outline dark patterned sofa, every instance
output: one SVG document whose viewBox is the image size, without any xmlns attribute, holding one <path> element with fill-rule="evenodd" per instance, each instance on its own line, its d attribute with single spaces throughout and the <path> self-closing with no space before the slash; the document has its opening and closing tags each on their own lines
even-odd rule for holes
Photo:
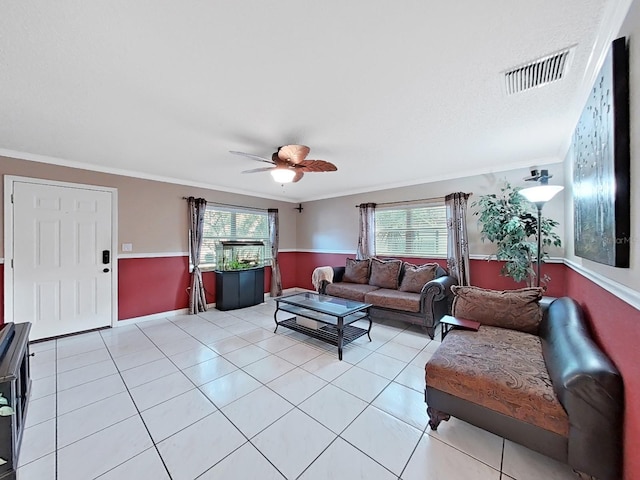
<svg viewBox="0 0 640 480">
<path fill-rule="evenodd" d="M 398 259 L 381 259 L 373 258 L 365 260 L 347 259 L 345 266 L 333 267 L 333 282 L 323 281 L 318 289 L 319 293 L 372 304 L 370 315 L 373 320 L 383 320 L 392 319 L 422 326 L 432 339 L 440 319 L 449 312 L 452 297 L 451 286 L 457 283 L 455 278 L 448 275 L 446 271 L 437 264 L 414 265 Z"/>
<path fill-rule="evenodd" d="M 445 338 L 425 367 L 426 379 L 425 399 L 432 431 L 451 415 L 570 465 L 575 471 L 604 480 L 617 480 L 621 478 L 623 399 L 623 386 L 620 373 L 590 338 L 580 307 L 571 299 L 566 297 L 552 301 L 533 332 L 525 332 L 515 315 L 505 315 L 509 324 L 519 329 L 505 328 L 493 320 L 481 325 L 478 331 L 454 329 Z M 521 311 L 524 307 L 511 299 L 505 303 Z M 473 308 L 466 308 L 464 316 L 473 316 Z M 453 305 L 455 315 L 464 319 L 456 310 L 457 295 Z M 532 330 L 531 322 L 524 330 Z"/>
</svg>

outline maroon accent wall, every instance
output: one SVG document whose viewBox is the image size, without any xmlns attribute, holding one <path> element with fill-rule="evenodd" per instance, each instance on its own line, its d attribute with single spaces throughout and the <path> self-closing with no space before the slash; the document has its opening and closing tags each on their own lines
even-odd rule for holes
<svg viewBox="0 0 640 480">
<path fill-rule="evenodd" d="M 638 349 L 640 344 L 640 311 L 607 291 L 571 268 L 565 266 L 566 286 L 566 295 L 574 299 L 580 304 L 591 327 L 594 339 L 613 361 L 622 374 L 624 382 L 625 398 L 624 445 L 624 480 L 640 479 L 640 456 L 636 454 L 640 443 L 640 373 Z"/>
<path fill-rule="evenodd" d="M 121 320 L 188 307 L 188 295 L 187 288 L 189 284 L 188 257 L 182 256 L 180 257 L 129 258 L 118 259 L 118 319 Z"/>
<path fill-rule="evenodd" d="M 470 260 L 470 281 L 471 285 L 489 289 L 504 290 L 527 287 L 524 282 L 518 283 L 509 277 L 501 276 L 500 272 L 505 262 L 481 260 Z M 542 274 L 550 277 L 545 295 L 556 297 L 566 296 L 565 289 L 566 280 L 565 276 L 566 268 L 564 264 L 556 263 L 550 263 L 542 265 Z"/>
<path fill-rule="evenodd" d="M 282 285 L 283 289 L 293 288 L 300 286 L 298 283 L 298 268 L 300 252 L 283 252 L 278 254 Z M 271 270 L 269 267 L 268 272 L 265 272 L 265 280 L 269 276 L 269 282 L 265 291 L 270 291 L 270 286 Z"/>
<path fill-rule="evenodd" d="M 4 263 L 0 264 L 0 325 L 4 324 Z"/>
<path fill-rule="evenodd" d="M 347 258 L 355 258 L 353 254 L 314 253 L 309 252 L 297 252 L 297 281 L 290 286 L 297 286 L 301 288 L 313 289 L 311 278 L 313 270 L 319 266 L 344 266 Z M 519 284 L 508 277 L 499 276 L 503 262 L 480 260 L 470 260 L 470 279 L 472 285 L 490 289 L 512 289 L 526 287 L 524 283 Z M 557 263 L 543 265 L 543 272 L 551 277 L 546 294 L 550 296 L 563 296 L 565 287 L 565 265 Z M 410 257 L 397 257 L 405 261 L 416 264 L 437 263 L 446 268 L 446 259 L 430 259 Z"/>
<path fill-rule="evenodd" d="M 191 277 L 188 270 L 188 257 L 164 257 L 119 259 L 119 273 L 118 300 L 119 306 L 118 319 L 122 320 L 169 311 L 177 310 L 188 307 L 189 298 L 188 289 L 190 285 Z M 295 267 L 295 254 L 280 254 L 283 258 L 282 262 L 287 268 L 283 275 L 283 288 L 290 288 L 296 285 L 291 283 Z M 203 272 L 203 281 L 207 303 L 215 303 L 215 272 Z M 265 272 L 264 292 L 270 292 L 271 267 L 266 267 Z M 284 278 L 288 279 L 286 286 Z"/>
<path fill-rule="evenodd" d="M 311 280 L 313 271 L 316 267 L 325 266 L 336 266 L 345 265 L 347 258 L 354 258 L 355 255 L 326 253 L 297 252 L 295 264 L 295 282 L 297 287 L 314 290 Z"/>
<path fill-rule="evenodd" d="M 312 252 L 297 252 L 297 260 L 296 265 L 297 273 L 295 286 L 302 288 L 313 290 L 311 279 L 313 271 L 316 267 L 325 266 L 344 266 L 347 258 L 355 258 L 354 254 L 315 253 Z M 433 263 L 437 263 L 446 268 L 446 261 L 442 259 L 431 259 L 408 257 L 397 257 L 405 261 L 416 264 Z"/>
</svg>

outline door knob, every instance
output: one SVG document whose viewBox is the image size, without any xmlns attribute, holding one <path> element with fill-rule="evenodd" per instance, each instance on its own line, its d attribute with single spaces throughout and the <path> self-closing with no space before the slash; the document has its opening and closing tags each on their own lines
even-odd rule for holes
<svg viewBox="0 0 640 480">
<path fill-rule="evenodd" d="M 104 273 L 108 273 L 110 271 L 109 268 L 104 268 L 103 271 Z"/>
</svg>

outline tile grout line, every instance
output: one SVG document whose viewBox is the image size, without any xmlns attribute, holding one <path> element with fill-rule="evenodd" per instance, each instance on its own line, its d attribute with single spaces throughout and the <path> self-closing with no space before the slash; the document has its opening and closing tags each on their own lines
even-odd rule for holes
<svg viewBox="0 0 640 480">
<path fill-rule="evenodd" d="M 501 456 L 500 465 L 501 479 L 504 472 L 503 473 L 504 466 L 504 457 L 505 451 L 506 441 L 503 437 L 502 439 L 502 447 Z"/>
<path fill-rule="evenodd" d="M 113 356 L 102 336 L 100 336 L 115 366 L 127 392 L 137 412 L 137 414 L 140 419 L 159 458 L 170 480 L 173 478 L 164 460 L 157 447 L 143 417 L 142 416 L 138 406 L 135 401 L 119 369 L 118 369 Z M 143 451 L 124 461 L 110 469 L 100 474 L 98 477 L 103 475 L 115 469 L 141 454 L 146 450 Z M 143 330 L 138 327 L 141 332 Z M 133 417 L 128 417 L 126 420 Z"/>
<path fill-rule="evenodd" d="M 377 464 L 394 475 L 396 474 L 390 470 L 384 465 L 379 462 L 366 453 L 343 437 L 342 435 L 364 412 L 368 407 L 373 407 L 391 416 L 401 422 L 406 423 L 402 420 L 389 413 L 379 409 L 373 403 L 378 397 L 393 381 L 379 375 L 375 373 L 359 367 L 361 369 L 385 379 L 385 380 L 389 380 L 389 383 L 367 404 L 359 414 L 345 426 L 327 446 L 321 452 L 303 471 L 297 478 L 298 478 L 307 471 L 318 458 L 339 438 L 357 450 Z M 350 368 L 336 377 L 330 382 L 322 388 L 320 390 L 324 388 L 328 385 L 332 385 L 348 394 L 353 396 L 358 399 L 364 401 L 363 399 L 343 389 L 339 386 L 333 384 L 333 382 L 349 371 L 359 363 L 365 359 L 370 355 L 378 349 L 371 351 L 368 355 L 359 361 L 355 364 L 351 364 Z M 299 408 L 299 406 L 293 406 L 309 417 L 321 425 L 332 433 L 334 433 L 333 431 L 321 423 L 305 411 Z M 421 434 L 411 454 L 407 460 L 407 464 L 411 460 L 413 453 L 417 447 L 422 436 Z M 400 372 L 393 378 L 395 378 L 402 372 Z M 382 345 L 384 345 L 390 341 L 391 339 L 386 342 Z M 299 403 L 302 404 L 306 399 Z M 396 477 L 400 478 L 401 474 Z M 406 424 L 412 427 L 412 425 Z M 409 363 L 407 361 L 407 366 Z"/>
<path fill-rule="evenodd" d="M 197 477 L 198 478 L 205 474 L 227 458 L 248 443 L 253 448 L 270 464 L 285 478 L 287 477 L 280 471 L 277 466 L 273 464 L 271 460 L 264 455 L 262 451 L 255 446 L 251 440 L 256 437 L 262 432 L 278 421 L 286 415 L 298 407 L 293 404 L 269 387 L 268 385 L 244 370 L 244 368 L 257 362 L 261 360 L 256 360 L 256 361 L 241 367 L 234 364 L 237 368 L 258 382 L 262 386 L 268 389 L 286 402 L 290 404 L 293 408 L 289 410 L 285 413 L 279 417 L 275 419 L 261 430 L 255 434 L 250 438 L 241 430 L 236 425 L 222 410 L 222 408 L 218 408 L 218 410 L 225 419 L 230 422 L 230 423 L 247 441 L 214 464 Z M 276 353 L 265 350 L 269 355 L 273 355 L 287 362 L 287 360 L 277 355 L 277 351 Z M 229 405 L 240 399 L 245 397 L 253 392 L 257 390 L 256 389 L 236 399 L 228 404 Z M 269 382 L 273 381 L 281 377 L 287 373 L 293 370 L 293 369 L 278 376 L 273 379 L 269 380 Z M 296 346 L 298 344 L 302 344 L 296 339 L 292 339 L 296 343 L 290 347 Z M 249 342 L 249 345 L 257 346 L 255 341 L 253 342 Z M 294 365 L 294 369 L 301 367 L 294 364 L 291 365 Z M 214 406 L 218 406 L 210 399 L 209 399 Z M 235 317 L 242 321 L 246 321 L 239 317 Z M 224 353 L 219 355 L 224 358 Z M 234 336 L 239 336 L 239 334 L 234 334 Z M 258 328 L 264 328 L 260 327 L 256 326 Z M 226 353 L 231 353 L 230 351 Z M 218 379 L 212 380 L 214 381 Z M 322 355 L 322 353 L 319 354 Z M 199 389 L 201 388 L 197 387 Z"/>
<path fill-rule="evenodd" d="M 287 413 L 291 412 L 293 409 L 298 409 L 299 410 L 303 413 L 311 418 L 315 421 L 318 421 L 312 417 L 308 414 L 299 408 L 298 407 L 297 405 L 293 404 L 283 397 L 281 395 L 266 384 L 257 379 L 256 379 L 257 381 L 274 393 L 287 402 L 293 406 L 293 408 L 291 411 L 290 409 Z M 233 424 L 236 429 L 237 429 L 237 426 L 222 412 L 220 408 L 218 408 L 212 400 L 207 397 L 208 400 L 223 414 L 231 424 Z M 280 417 L 279 417 L 276 419 L 271 423 L 255 435 L 250 438 L 253 438 L 270 426 L 274 423 L 281 419 L 286 413 L 285 414 Z M 144 332 L 144 329 L 140 329 L 142 334 L 146 336 L 156 347 L 157 348 L 159 348 L 155 342 Z M 160 350 L 165 357 L 166 358 L 174 364 L 179 371 L 181 371 L 183 370 L 176 366 L 171 359 L 165 353 Z M 313 372 L 309 372 L 305 370 L 305 372 L 310 374 L 317 378 L 318 378 L 326 382 L 327 381 L 318 376 L 313 374 Z M 111 359 L 115 363 L 114 357 L 112 356 L 110 351 L 109 350 L 107 345 L 105 343 L 105 347 L 106 347 Z M 279 376 L 275 378 L 270 380 L 270 382 L 275 380 L 275 379 L 279 378 L 284 375 L 285 375 L 291 371 L 291 370 L 287 372 L 286 372 Z M 177 432 L 173 432 L 175 433 L 170 436 L 172 436 L 185 429 L 194 424 L 190 424 Z M 294 369 L 296 368 L 300 368 L 304 370 L 305 369 L 301 367 L 305 364 L 299 365 L 292 364 L 294 365 Z M 332 380 L 332 382 L 327 382 L 327 385 L 330 384 L 342 375 L 347 372 L 344 372 L 337 377 Z M 137 405 L 135 405 L 135 402 L 133 402 L 135 406 L 136 406 L 136 410 L 138 411 L 138 415 L 142 418 L 141 412 L 138 410 Z M 197 389 L 200 391 L 201 391 L 199 386 L 195 385 L 195 383 L 189 379 L 191 382 L 195 387 Z M 300 344 L 304 345 L 305 343 L 298 340 L 293 340 L 297 343 L 295 344 Z M 366 405 L 368 406 L 372 405 L 372 402 L 377 398 L 379 394 L 371 401 Z M 244 371 L 244 367 L 237 367 L 237 369 L 238 369 L 244 372 Z M 130 394 L 129 389 L 125 382 L 125 388 L 126 388 L 128 393 Z M 304 363 L 307 363 L 313 360 L 318 357 L 315 357 Z M 277 356 L 277 352 L 275 353 L 267 352 L 269 353 L 272 355 L 273 355 Z M 389 384 L 394 381 L 385 378 L 385 377 L 380 377 L 387 379 L 385 380 L 389 380 Z M 251 442 L 251 440 L 243 434 L 247 440 L 247 441 Z M 351 365 L 350 369 L 354 366 L 358 365 L 356 364 L 349 364 Z M 136 455 L 133 457 L 131 458 L 134 458 L 142 453 L 141 451 L 138 455 Z M 327 353 L 329 352 L 321 352 L 320 355 Z M 346 390 L 342 390 L 351 395 L 354 395 L 349 392 L 344 391 Z M 242 396 L 235 400 L 237 400 L 243 397 L 247 395 Z M 251 343 L 249 343 L 250 345 L 255 344 L 255 342 Z M 152 438 L 151 437 L 153 443 L 155 447 L 155 441 L 154 443 Z M 376 375 L 378 375 L 373 372 L 369 372 Z M 347 425 L 343 431 L 347 428 L 349 427 Z M 198 340 L 201 344 L 201 341 L 196 338 L 196 340 Z M 336 438 L 341 435 L 337 434 Z M 370 353 L 373 353 L 375 351 L 370 351 Z M 354 422 L 352 420 L 349 425 Z M 249 364 L 244 366 L 246 367 L 247 366 L 252 364 Z M 252 362 L 253 364 L 260 360 L 258 360 L 256 362 Z M 363 358 L 366 358 L 370 355 L 366 355 L 368 356 Z M 118 374 L 120 374 L 120 371 L 118 371 Z M 337 387 L 335 388 L 341 388 L 339 387 L 335 386 Z M 403 420 L 399 419 L 397 419 L 401 421 Z M 237 336 L 235 333 L 234 336 Z M 149 433 L 149 434 L 151 438 L 150 432 Z M 368 456 L 369 455 L 366 455 L 370 458 L 372 458 Z M 88 383 L 90 382 L 86 382 L 84 383 Z M 247 394 L 248 396 L 248 394 L 252 392 L 250 392 Z M 318 392 L 314 392 L 314 394 L 316 393 Z M 119 423 L 121 422 L 117 422 L 115 423 Z M 145 423 L 145 427 L 146 429 L 146 425 Z M 256 448 L 254 444 L 254 448 Z M 356 447 L 354 446 L 354 448 L 358 448 Z M 233 453 L 232 451 L 229 455 L 232 453 Z M 223 355 L 219 355 L 222 356 L 223 358 Z M 282 359 L 285 360 L 286 362 L 286 359 Z M 245 372 L 246 373 L 248 374 L 248 372 Z M 223 459 L 219 460 L 222 461 Z M 371 460 L 375 461 L 374 459 Z M 387 467 L 382 466 L 385 468 Z M 222 376 L 224 377 L 225 376 L 227 375 Z M 218 377 L 221 378 L 223 378 L 222 377 Z M 324 388 L 324 387 L 325 386 L 321 387 Z M 358 398 L 357 395 L 356 398 Z M 213 467 L 212 465 L 211 469 Z M 296 345 L 291 345 L 294 346 Z M 283 357 L 278 357 L 281 358 Z M 392 358 L 394 357 L 389 357 Z M 409 364 L 408 362 L 407 365 Z M 256 377 L 251 377 L 254 378 Z M 123 381 L 124 383 L 124 378 Z M 92 402 L 95 403 L 97 402 Z M 389 412 L 384 412 L 387 413 Z M 130 418 L 132 417 L 127 417 Z M 398 417 L 393 417 L 396 418 Z M 144 419 L 143 422 L 144 424 Z M 198 422 L 193 422 L 196 423 Z M 104 427 L 107 428 L 109 427 Z M 96 433 L 98 432 L 93 432 Z M 82 437 L 85 438 L 87 437 Z M 166 464 L 165 467 L 166 469 Z M 390 339 L 389 341 L 391 341 Z M 362 361 L 361 359 L 360 361 Z M 149 363 L 151 363 L 150 361 Z M 347 363 L 349 363 L 348 361 Z M 379 374 L 378 376 L 380 376 Z M 104 378 L 103 376 L 102 378 Z M 91 381 L 93 381 L 92 379 Z M 147 381 L 146 383 L 148 383 Z M 202 393 L 204 393 L 203 391 Z M 133 399 L 131 400 L 133 401 Z M 100 399 L 99 401 L 101 401 Z M 302 403 L 301 401 L 300 403 Z M 102 430 L 104 430 L 103 428 Z M 169 438 L 168 436 L 167 438 Z M 342 438 L 341 436 L 340 438 Z M 333 443 L 332 441 L 331 443 Z M 226 458 L 225 456 L 224 458 Z M 125 463 L 124 461 L 123 463 Z M 378 463 L 377 461 L 376 463 Z M 119 465 L 121 465 L 120 463 Z M 115 466 L 114 468 L 116 468 Z M 397 375 L 396 376 L 397 378 Z M 366 410 L 366 407 L 365 408 Z M 364 409 L 363 410 L 364 412 Z M 148 432 L 148 429 L 147 430 Z M 335 439 L 334 440 L 335 442 Z M 253 443 L 252 444 L 253 446 Z M 328 446 L 327 447 L 328 449 Z M 326 451 L 326 448 L 325 449 Z M 323 451 L 324 453 L 324 450 Z M 164 464 L 164 461 L 163 462 Z"/>
<path fill-rule="evenodd" d="M 278 468 L 274 465 L 271 462 L 268 458 L 264 457 L 264 456 L 260 450 L 252 444 L 249 438 L 233 423 L 217 405 L 205 394 L 201 391 L 199 386 L 194 383 L 190 378 L 186 376 L 178 366 L 173 362 L 169 356 L 168 356 L 163 352 L 162 352 L 169 361 L 174 364 L 183 375 L 194 385 L 195 389 L 199 391 L 217 410 L 235 429 L 244 437 L 246 441 L 230 452 L 213 465 L 212 465 L 207 469 L 195 478 L 199 478 L 207 472 L 213 468 L 225 459 L 231 455 L 244 445 L 248 443 L 252 445 L 272 466 L 280 473 L 282 474 Z M 143 419 L 140 411 L 138 410 L 140 416 L 148 432 L 152 442 L 154 445 L 158 454 L 162 461 L 164 466 L 168 473 L 170 478 L 172 478 L 164 460 L 164 459 L 158 449 L 156 444 L 147 428 L 146 424 Z M 166 438 L 168 439 L 189 427 L 202 420 L 202 418 L 201 418 L 195 422 L 179 430 L 168 437 Z M 143 334 L 149 338 L 149 340 L 157 346 L 153 340 L 141 329 Z M 204 417 L 203 418 L 205 418 L 212 415 L 216 413 L 217 412 L 214 412 Z M 235 368 L 244 371 L 242 368 L 238 367 Z M 278 420 L 283 417 L 279 417 L 278 419 L 274 421 L 274 423 Z M 135 406 L 135 400 L 134 402 L 132 397 L 132 400 Z M 201 344 L 202 342 L 196 338 Z M 258 379 L 256 379 L 256 380 L 261 383 Z M 180 327 L 176 325 L 179 329 Z M 227 375 L 223 375 L 223 378 L 225 376 Z M 189 332 L 185 333 L 189 334 Z M 137 406 L 136 404 L 136 408 L 137 410 Z M 267 385 L 262 384 L 265 386 Z M 166 439 L 162 440 L 165 441 Z M 224 327 L 219 327 L 222 328 Z M 229 372 L 232 373 L 234 372 Z M 126 388 L 126 383 L 125 386 Z M 128 386 L 127 389 L 128 391 Z M 152 408 L 154 407 L 149 407 Z"/>
<path fill-rule="evenodd" d="M 295 366 L 293 369 L 283 373 L 283 374 L 278 376 L 273 379 L 269 380 L 269 382 L 265 383 L 251 375 L 250 373 L 245 371 L 244 367 L 251 365 L 261 360 L 256 360 L 256 361 L 246 365 L 243 367 L 238 366 L 234 364 L 237 368 L 257 381 L 263 386 L 272 392 L 286 402 L 290 404 L 293 408 L 289 410 L 285 413 L 279 417 L 275 419 L 261 430 L 257 432 L 250 438 L 236 426 L 236 424 L 223 412 L 221 408 L 217 407 L 217 406 L 205 393 L 205 397 L 216 407 L 223 417 L 233 425 L 235 429 L 239 431 L 239 432 L 247 441 L 241 445 L 228 454 L 206 470 L 196 478 L 199 478 L 207 472 L 213 468 L 225 459 L 227 458 L 244 445 L 248 443 L 254 448 L 282 475 L 286 478 L 286 476 L 272 463 L 270 459 L 265 456 L 260 449 L 259 450 L 255 444 L 250 440 L 256 437 L 265 430 L 291 412 L 296 409 L 302 413 L 308 416 L 313 420 L 317 422 L 317 420 L 312 417 L 308 414 L 302 410 L 298 408 L 298 406 L 292 403 L 287 399 L 283 397 L 277 392 L 267 385 L 267 383 L 271 382 L 285 375 L 291 371 L 297 368 L 302 368 L 302 365 L 291 364 Z M 334 441 L 338 438 L 338 434 L 334 439 L 311 463 L 304 469 L 306 470 L 326 449 Z M 233 403 L 238 400 L 250 394 L 254 391 L 253 391 L 239 397 L 229 404 Z M 279 358 L 287 362 L 287 360 L 283 358 L 278 356 L 277 353 L 270 352 L 266 351 L 271 355 L 277 356 Z M 304 343 L 294 338 L 296 344 L 302 344 Z M 311 361 L 326 352 L 321 352 L 319 355 L 308 361 Z M 250 342 L 249 345 L 254 345 L 258 342 Z M 328 430 L 332 433 L 330 429 L 321 424 L 324 428 Z M 195 387 L 204 394 L 200 389 L 200 385 Z M 306 373 L 313 375 L 313 373 L 305 370 Z M 246 321 L 244 320 L 238 317 L 235 317 L 242 321 Z M 315 375 L 314 376 L 318 378 L 324 381 L 326 381 Z M 295 344 L 288 348 L 290 348 L 296 346 Z M 238 334 L 234 334 L 234 336 L 239 336 Z M 176 434 L 179 432 L 175 432 L 172 436 Z M 223 375 L 220 379 L 227 375 Z M 328 384 L 331 382 L 327 382 L 327 386 Z M 221 354 L 220 356 L 225 357 Z M 283 352 L 286 348 L 282 350 Z M 218 379 L 214 379 L 214 381 Z M 181 431 L 185 429 L 179 430 Z"/>
<path fill-rule="evenodd" d="M 264 428 L 250 438 L 249 438 L 223 413 L 221 408 L 218 408 L 215 402 L 202 392 L 201 386 L 196 385 L 194 381 L 187 377 L 187 378 L 194 386 L 196 391 L 197 390 L 206 397 L 211 404 L 220 412 L 225 419 L 239 431 L 246 441 L 222 458 L 217 462 L 202 473 L 197 476 L 199 478 L 241 448 L 248 443 L 253 448 L 257 450 L 267 461 L 270 464 L 281 474 L 282 473 L 253 443 L 251 439 L 256 437 L 265 430 L 289 413 L 296 409 L 298 410 L 316 422 L 335 435 L 332 441 L 312 460 L 296 478 L 298 478 L 302 475 L 335 443 L 337 438 L 340 438 L 356 449 L 368 458 L 394 475 L 389 469 L 364 452 L 354 445 L 353 445 L 341 436 L 362 414 L 366 409 L 372 406 L 397 420 L 406 424 L 411 427 L 415 428 L 415 426 L 404 421 L 392 414 L 372 404 L 379 398 L 382 393 L 386 389 L 394 382 L 419 394 L 421 393 L 411 388 L 395 381 L 409 365 L 413 365 L 411 362 L 432 342 L 430 341 L 421 349 L 419 349 L 417 354 L 407 361 L 399 359 L 378 351 L 383 346 L 390 342 L 403 332 L 408 330 L 406 326 L 402 331 L 397 334 L 375 349 L 371 350 L 355 345 L 368 351 L 367 355 L 356 363 L 345 362 L 351 366 L 346 371 L 341 373 L 330 381 L 328 381 L 312 372 L 304 369 L 304 365 L 312 361 L 325 354 L 330 355 L 332 354 L 327 350 L 319 348 L 317 345 L 309 344 L 294 337 L 290 339 L 296 343 L 290 347 L 298 345 L 304 345 L 310 348 L 314 348 L 320 352 L 317 356 L 308 360 L 301 364 L 297 364 L 293 363 L 293 369 L 286 372 L 265 383 L 245 371 L 245 368 L 261 361 L 259 359 L 244 366 L 234 365 L 237 369 L 253 378 L 262 386 L 264 386 L 269 390 L 294 407 L 281 416 L 276 419 Z M 322 423 L 321 423 L 299 407 L 300 405 L 323 389 L 328 385 L 332 385 L 352 396 L 353 394 L 332 383 L 335 381 L 355 366 L 357 366 L 373 353 L 378 353 L 383 356 L 389 358 L 405 363 L 404 367 L 391 379 L 388 378 L 366 369 L 362 367 L 358 367 L 370 373 L 378 376 L 388 381 L 387 385 L 370 401 L 366 405 L 360 413 L 346 426 L 340 431 L 342 432 L 336 434 Z M 267 384 L 277 379 L 298 368 L 314 377 L 326 382 L 322 387 L 301 401 L 296 405 L 280 395 L 280 394 Z M 170 478 L 172 478 L 165 462 L 157 447 L 157 445 L 152 436 L 147 426 L 142 417 L 142 413 L 134 401 L 129 388 L 122 376 L 122 371 L 118 367 L 108 345 L 106 345 L 105 339 L 101 334 L 101 339 L 107 350 L 109 357 L 116 367 L 117 372 L 124 384 L 126 390 L 136 409 L 137 415 L 142 421 L 156 451 L 162 462 L 165 469 Z M 56 479 L 58 475 L 57 469 L 58 465 L 58 399 L 57 378 L 58 380 L 57 363 L 57 344 L 56 347 L 56 355 L 55 359 L 56 363 L 56 377 L 55 381 L 56 385 L 56 420 L 55 424 L 56 428 L 55 458 L 56 470 Z M 178 367 L 172 359 L 165 353 L 158 346 L 147 334 L 144 329 L 137 327 L 137 330 L 141 332 L 162 354 L 164 358 L 168 359 L 177 369 L 179 371 L 185 375 L 182 368 Z M 403 468 L 401 473 L 398 478 L 404 473 L 416 450 L 421 440 L 426 433 L 428 428 L 428 424 L 422 432 L 408 459 Z M 240 336 L 247 332 L 234 333 L 229 331 L 233 337 L 228 337 L 226 338 L 238 337 L 248 342 L 248 345 L 257 346 L 256 343 L 264 340 L 265 339 L 253 340 L 247 340 Z M 207 348 L 211 348 L 209 346 L 180 326 L 167 319 L 168 321 Z M 476 461 L 483 463 L 485 463 L 455 447 L 435 437 L 429 437 L 457 450 Z M 268 331 L 269 329 L 243 319 L 243 318 L 234 316 L 238 320 L 249 323 L 255 327 L 249 330 L 254 330 L 263 329 Z M 104 475 L 108 472 L 114 469 L 145 452 L 146 450 L 143 451 L 126 460 L 105 472 L 101 473 L 100 476 Z M 174 435 L 202 420 L 202 418 L 191 424 L 168 436 L 167 439 Z M 272 355 L 285 361 L 289 361 L 280 356 L 276 353 L 265 350 L 267 354 Z M 504 438 L 503 443 L 500 472 L 501 474 L 504 456 Z M 234 402 L 250 394 L 256 390 L 254 390 L 235 399 Z M 214 351 L 214 353 L 228 361 L 225 356 L 227 354 L 220 354 Z M 208 321 L 217 327 L 226 330 L 226 328 L 217 325 L 205 318 L 203 319 Z M 232 372 L 212 380 L 213 381 L 217 380 L 231 374 Z M 395 342 L 399 345 L 412 348 L 416 348 L 410 345 L 406 345 Z M 83 383 L 89 383 L 104 377 L 90 380 Z M 91 352 L 81 352 L 79 355 Z M 143 364 L 141 365 L 145 365 L 154 361 Z M 197 365 L 205 362 L 200 362 L 195 365 Z M 361 399 L 354 395 L 355 398 Z M 485 464 L 490 467 L 492 465 Z M 213 415 L 214 412 L 209 415 Z M 226 353 L 231 353 L 231 351 Z"/>
<path fill-rule="evenodd" d="M 55 450 L 54 458 L 55 480 L 59 479 L 58 478 L 58 410 L 59 406 L 58 401 L 58 374 L 57 370 L 58 366 L 58 358 L 57 356 L 58 342 L 56 338 L 55 343 L 55 350 L 56 354 L 55 359 L 55 369 L 56 373 L 55 384 L 55 396 L 56 406 L 55 431 L 55 444 L 54 442 Z"/>
</svg>

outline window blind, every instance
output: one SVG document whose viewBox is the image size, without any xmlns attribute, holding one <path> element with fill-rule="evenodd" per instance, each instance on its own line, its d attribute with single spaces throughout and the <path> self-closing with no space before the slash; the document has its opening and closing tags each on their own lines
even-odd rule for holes
<svg viewBox="0 0 640 480">
<path fill-rule="evenodd" d="M 216 268 L 219 259 L 217 257 L 222 241 L 252 241 L 263 242 L 264 246 L 260 245 L 255 245 L 243 249 L 244 254 L 253 257 L 259 252 L 258 258 L 262 259 L 264 263 L 271 259 L 271 251 L 269 242 L 268 221 L 267 212 L 233 207 L 223 207 L 215 205 L 208 206 L 205 212 L 203 241 L 200 258 L 201 268 Z"/>
<path fill-rule="evenodd" d="M 428 257 L 437 256 L 447 256 L 447 242 L 446 209 L 444 205 L 426 204 L 416 205 L 410 204 L 401 206 L 379 207 L 375 211 L 376 255 Z"/>
</svg>

